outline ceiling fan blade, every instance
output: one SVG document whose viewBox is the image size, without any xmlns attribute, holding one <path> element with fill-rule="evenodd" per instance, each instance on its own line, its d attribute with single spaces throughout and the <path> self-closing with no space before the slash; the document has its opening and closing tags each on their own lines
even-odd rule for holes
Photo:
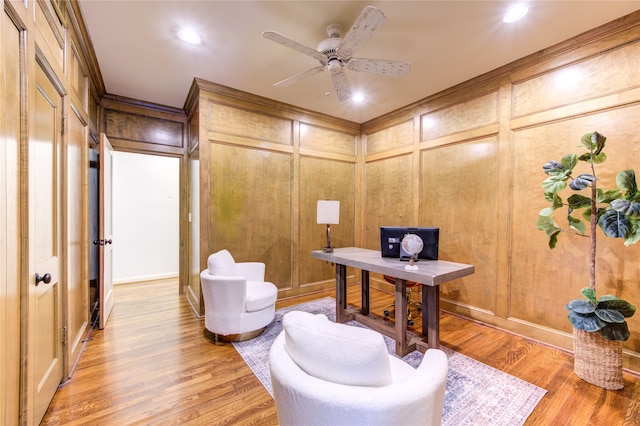
<svg viewBox="0 0 640 426">
<path fill-rule="evenodd" d="M 287 37 L 274 31 L 266 31 L 261 34 L 265 38 L 297 51 L 313 58 L 319 61 L 324 65 L 326 65 L 327 58 L 324 54 L 310 47 L 309 47 L 290 39 Z"/>
<path fill-rule="evenodd" d="M 387 19 L 381 10 L 367 5 L 336 49 L 339 56 L 343 59 L 347 59 L 351 57 L 359 47 L 363 45 L 371 36 L 371 35 L 385 23 Z"/>
<path fill-rule="evenodd" d="M 351 99 L 351 92 L 349 84 L 345 74 L 339 61 L 338 60 L 334 60 L 329 63 L 328 68 L 330 72 L 333 84 L 337 97 L 340 102 L 343 102 Z"/>
<path fill-rule="evenodd" d="M 411 62 L 374 59 L 352 58 L 347 63 L 348 69 L 359 72 L 363 72 L 391 76 L 401 77 L 407 75 L 411 68 Z"/>
<path fill-rule="evenodd" d="M 284 87 L 292 84 L 303 79 L 316 74 L 320 72 L 324 71 L 325 67 L 323 66 L 318 66 L 290 77 L 274 84 L 274 86 L 280 87 Z"/>
</svg>

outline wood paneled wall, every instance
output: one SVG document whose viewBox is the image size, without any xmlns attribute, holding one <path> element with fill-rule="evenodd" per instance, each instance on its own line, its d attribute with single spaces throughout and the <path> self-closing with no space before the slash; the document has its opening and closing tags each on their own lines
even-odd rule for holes
<svg viewBox="0 0 640 426">
<path fill-rule="evenodd" d="M 476 274 L 442 286 L 443 308 L 572 351 L 571 329 L 564 306 L 589 284 L 588 243 L 587 238 L 562 234 L 557 249 L 549 250 L 546 235 L 535 227 L 539 211 L 546 206 L 541 185 L 543 179 L 542 164 L 551 159 L 559 160 L 563 154 L 577 152 L 581 135 L 596 130 L 607 136 L 607 162 L 599 167 L 600 187 L 615 188 L 615 173 L 628 167 L 640 172 L 640 11 L 610 24 L 523 59 L 363 125 L 362 130 L 365 148 L 365 173 L 358 187 L 365 188 L 364 204 L 356 209 L 364 227 L 363 246 L 377 248 L 376 229 L 381 225 L 440 226 L 440 258 L 475 265 Z M 621 240 L 608 239 L 601 234 L 598 240 L 597 285 L 598 295 L 611 293 L 640 306 L 640 245 L 625 248 Z M 628 320 L 632 336 L 624 345 L 626 367 L 640 373 L 640 314 Z"/>
<path fill-rule="evenodd" d="M 358 124 L 303 110 L 199 80 L 195 80 L 187 103 L 190 123 L 198 123 L 199 141 L 198 145 L 200 188 L 200 267 L 205 269 L 207 255 L 224 248 L 228 249 L 238 261 L 260 261 L 266 263 L 266 279 L 278 286 L 279 298 L 332 287 L 335 272 L 332 266 L 313 260 L 309 253 L 326 245 L 325 226 L 316 224 L 316 204 L 319 199 L 341 200 L 340 224 L 332 226 L 332 244 L 336 246 L 353 246 L 355 242 L 355 222 Z M 193 278 L 191 291 L 194 299 L 199 299 L 198 282 Z"/>
<path fill-rule="evenodd" d="M 23 31 L 13 12 L 9 10 L 3 10 L 0 26 L 0 55 L 2 59 L 0 67 L 0 207 L 0 274 L 0 423 L 8 425 L 17 423 L 19 412 L 19 393 L 20 371 L 19 367 L 20 353 L 20 276 L 21 270 L 19 262 L 20 240 L 20 219 L 19 215 L 21 200 L 19 195 L 21 139 L 20 114 L 20 105 L 23 94 L 21 80 L 24 70 L 21 66 L 21 58 L 24 54 Z"/>
<path fill-rule="evenodd" d="M 4 424 L 29 424 L 38 421 L 41 406 L 48 402 L 34 398 L 42 384 L 37 382 L 33 350 L 28 343 L 36 338 L 31 334 L 36 314 L 27 308 L 32 305 L 35 267 L 30 256 L 35 246 L 34 231 L 30 228 L 33 212 L 33 176 L 29 174 L 36 160 L 28 154 L 43 126 L 53 126 L 61 147 L 51 165 L 60 172 L 55 189 L 55 200 L 61 206 L 54 219 L 59 259 L 54 268 L 59 274 L 59 302 L 52 307 L 60 321 L 50 323 L 52 336 L 62 336 L 62 353 L 56 355 L 61 364 L 62 377 L 55 377 L 62 382 L 69 378 L 81 353 L 89 322 L 89 309 L 87 203 L 87 159 L 90 129 L 96 128 L 99 99 L 104 92 L 86 30 L 75 2 L 25 1 L 4 1 L 0 28 L 0 55 L 2 59 L 0 70 L 0 123 L 2 172 L 0 182 L 2 248 L 0 252 L 0 356 L 2 372 L 0 376 L 0 422 Z M 44 123 L 36 111 L 38 81 L 36 75 L 41 71 L 53 83 L 62 100 L 54 123 Z"/>
</svg>

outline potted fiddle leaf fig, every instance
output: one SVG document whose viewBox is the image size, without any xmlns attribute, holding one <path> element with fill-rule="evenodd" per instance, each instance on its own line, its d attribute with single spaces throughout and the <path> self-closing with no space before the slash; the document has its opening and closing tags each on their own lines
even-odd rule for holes
<svg viewBox="0 0 640 426">
<path fill-rule="evenodd" d="M 574 331 L 575 373 L 584 380 L 607 389 L 622 389 L 622 342 L 629 338 L 630 333 L 625 319 L 634 315 L 637 307 L 613 295 L 596 296 L 596 239 L 598 226 L 606 237 L 623 239 L 626 247 L 640 242 L 640 198 L 634 170 L 621 170 L 616 177 L 616 189 L 604 190 L 598 187 L 599 180 L 596 171 L 596 166 L 605 162 L 607 157 L 604 151 L 606 137 L 596 132 L 582 135 L 581 146 L 587 150 L 581 154 L 567 154 L 559 161 L 549 161 L 543 165 L 543 172 L 549 176 L 542 183 L 545 198 L 551 205 L 540 212 L 536 227 L 547 234 L 550 249 L 555 248 L 560 234 L 564 232 L 588 237 L 590 242 L 590 286 L 582 289 L 582 295 L 586 298 L 571 301 L 565 306 L 569 311 L 568 317 Z M 567 226 L 563 228 L 555 222 L 553 215 L 561 211 L 566 213 Z M 565 200 L 559 195 L 567 186 L 575 192 Z M 587 168 L 586 173 L 576 174 L 578 164 Z M 588 235 L 585 222 L 589 224 Z M 582 216 L 577 215 L 582 210 Z"/>
</svg>

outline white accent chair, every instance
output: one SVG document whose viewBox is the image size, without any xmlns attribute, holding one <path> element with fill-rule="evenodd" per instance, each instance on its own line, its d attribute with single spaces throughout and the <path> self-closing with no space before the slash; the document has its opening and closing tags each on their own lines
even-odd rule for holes
<svg viewBox="0 0 640 426">
<path fill-rule="evenodd" d="M 264 281 L 265 269 L 265 264 L 260 262 L 236 262 L 228 250 L 221 250 L 209 256 L 208 261 L 208 269 L 201 272 L 200 276 L 205 308 L 205 335 L 215 341 L 223 341 L 228 342 L 246 340 L 258 336 L 274 318 L 277 295 L 277 289 L 274 284 Z"/>
<path fill-rule="evenodd" d="M 333 323 L 324 316 L 297 311 L 292 311 L 283 317 L 283 330 L 276 338 L 270 350 L 269 361 L 275 402 L 280 426 L 306 425 L 441 425 L 448 369 L 448 362 L 445 352 L 435 349 L 427 350 L 420 366 L 416 369 L 395 356 L 389 354 L 382 335 L 369 329 Z"/>
</svg>

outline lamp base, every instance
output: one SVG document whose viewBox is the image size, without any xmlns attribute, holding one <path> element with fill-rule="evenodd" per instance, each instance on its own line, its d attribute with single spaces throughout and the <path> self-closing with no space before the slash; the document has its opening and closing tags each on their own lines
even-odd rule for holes
<svg viewBox="0 0 640 426">
<path fill-rule="evenodd" d="M 324 253 L 333 253 L 334 251 L 333 247 L 327 246 L 329 247 L 324 247 L 323 250 Z"/>
</svg>

